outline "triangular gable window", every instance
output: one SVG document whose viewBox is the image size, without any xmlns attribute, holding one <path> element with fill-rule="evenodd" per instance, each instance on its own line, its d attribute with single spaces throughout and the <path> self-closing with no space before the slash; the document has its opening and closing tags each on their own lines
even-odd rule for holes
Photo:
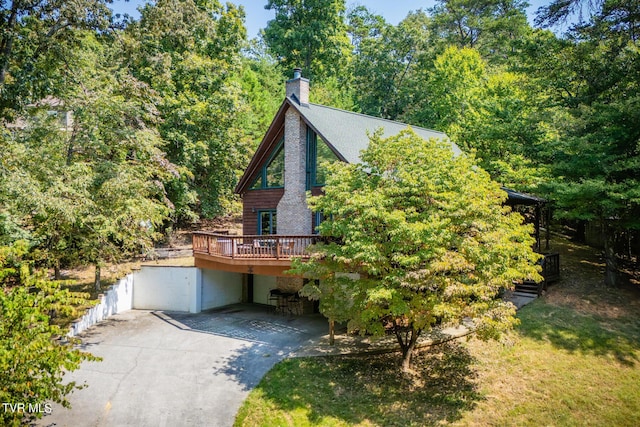
<svg viewBox="0 0 640 427">
<path fill-rule="evenodd" d="M 280 188 L 284 187 L 284 141 L 282 138 L 279 142 L 268 160 L 260 170 L 251 188 L 253 190 L 257 189 L 276 188 Z"/>
<path fill-rule="evenodd" d="M 329 164 L 339 160 L 335 153 L 329 147 L 323 139 L 319 137 L 311 128 L 307 128 L 307 179 L 306 186 L 307 190 L 314 186 L 321 186 L 326 183 L 327 171 L 326 166 Z"/>
</svg>

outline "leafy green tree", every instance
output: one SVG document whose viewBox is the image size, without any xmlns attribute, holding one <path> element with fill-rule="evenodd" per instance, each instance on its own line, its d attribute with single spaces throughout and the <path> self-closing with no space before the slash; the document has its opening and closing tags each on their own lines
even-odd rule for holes
<svg viewBox="0 0 640 427">
<path fill-rule="evenodd" d="M 551 57 L 553 61 L 539 61 L 549 66 L 540 68 L 538 72 L 552 76 L 547 80 L 556 94 L 555 100 L 564 108 L 569 119 L 564 122 L 555 149 L 556 153 L 552 167 L 554 182 L 551 190 L 557 200 L 557 215 L 573 220 L 594 221 L 601 225 L 605 249 L 606 272 L 605 285 L 618 284 L 616 244 L 618 236 L 640 230 L 640 207 L 639 188 L 640 176 L 638 143 L 640 135 L 637 106 L 640 100 L 637 82 L 640 75 L 640 48 L 637 30 L 640 25 L 640 9 L 638 4 L 619 1 L 591 3 L 579 1 L 554 2 L 540 11 L 539 22 L 552 25 L 565 20 L 582 7 L 587 8 L 590 14 L 588 21 L 581 20 L 570 28 L 566 42 L 560 45 Z"/>
<path fill-rule="evenodd" d="M 475 103 L 482 96 L 485 83 L 487 77 L 486 66 L 478 51 L 470 48 L 459 48 L 452 46 L 436 57 L 427 78 L 427 86 L 431 89 L 420 96 L 426 98 L 424 102 L 419 101 L 411 105 L 405 114 L 412 123 L 428 123 L 430 127 L 447 132 L 454 132 L 467 118 L 475 113 Z"/>
<path fill-rule="evenodd" d="M 540 257 L 532 251 L 531 227 L 522 225 L 523 218 L 502 205 L 507 196 L 485 172 L 476 166 L 472 157 L 463 155 L 455 156 L 447 143 L 435 140 L 425 141 L 409 130 L 384 140 L 378 133 L 373 136 L 369 148 L 362 153 L 362 164 L 335 164 L 330 172 L 324 195 L 310 199 L 310 208 L 323 213 L 326 219 L 318 228 L 326 243 L 314 245 L 310 262 L 297 262 L 294 271 L 312 280 L 302 289 L 305 294 L 321 301 L 321 309 L 332 320 L 348 320 L 348 329 L 379 336 L 389 331 L 394 333 L 403 352 L 403 369 L 409 369 L 413 350 L 420 334 L 439 324 L 461 324 L 466 317 L 474 319 L 477 335 L 482 338 L 498 338 L 501 332 L 515 323 L 515 307 L 497 297 L 502 288 L 511 288 L 514 281 L 525 278 L 540 279 L 536 262 Z"/>
<path fill-rule="evenodd" d="M 111 11 L 106 5 L 111 1 L 101 0 L 79 0 L 75 1 L 53 0 L 36 1 L 30 0 L 1 0 L 0 6 L 0 117 L 14 117 L 22 105 L 40 100 L 51 93 L 51 81 L 56 79 L 59 67 L 64 65 L 67 53 L 76 47 L 78 30 L 87 29 L 107 30 L 112 23 Z"/>
<path fill-rule="evenodd" d="M 425 83 L 419 69 L 427 69 L 428 65 L 423 68 L 423 64 L 432 64 L 434 54 L 429 27 L 429 19 L 423 12 L 419 11 L 411 14 L 397 26 L 388 25 L 381 17 L 362 15 L 366 12 L 355 11 L 359 13 L 350 15 L 353 38 L 359 40 L 353 61 L 353 91 L 356 105 L 363 113 L 394 120 L 401 118 L 409 106 L 416 102 L 422 91 L 416 90 Z M 359 24 L 364 19 L 366 24 Z"/>
<path fill-rule="evenodd" d="M 532 31 L 528 24 L 526 12 L 527 1 L 517 0 L 486 0 L 482 1 L 472 0 L 438 0 L 436 6 L 429 10 L 433 18 L 433 30 L 442 38 L 446 45 L 451 45 L 476 49 L 481 52 L 483 57 L 493 63 L 503 63 L 508 62 L 520 40 Z"/>
<path fill-rule="evenodd" d="M 360 52 L 361 43 L 365 40 L 371 39 L 380 36 L 382 30 L 388 25 L 385 20 L 381 15 L 377 15 L 373 13 L 363 5 L 359 5 L 352 8 L 350 8 L 347 14 L 348 30 L 348 34 L 350 38 L 356 54 Z"/>
<path fill-rule="evenodd" d="M 243 129 L 251 141 L 253 150 L 257 147 L 264 136 L 285 95 L 283 77 L 276 61 L 268 52 L 263 40 L 256 37 L 249 42 L 249 47 L 244 53 L 242 60 L 242 72 L 241 76 L 242 94 L 248 108 L 244 110 L 240 117 L 242 122 L 239 126 Z"/>
<path fill-rule="evenodd" d="M 149 249 L 172 208 L 162 184 L 175 175 L 175 169 L 159 148 L 162 142 L 154 128 L 157 118 L 153 95 L 147 86 L 134 78 L 119 64 L 120 52 L 117 43 L 101 43 L 93 33 L 85 33 L 81 47 L 67 58 L 69 67 L 61 75 L 65 84 L 61 91 L 60 108 L 73 114 L 72 128 L 61 128 L 59 123 L 52 119 L 46 107 L 33 111 L 25 129 L 14 132 L 5 139 L 11 158 L 4 162 L 2 192 L 6 194 L 8 208 L 15 218 L 19 218 L 21 228 L 28 231 L 31 242 L 48 266 L 56 267 L 63 263 L 88 263 L 96 265 L 96 288 L 100 288 L 100 267 L 107 261 L 115 262 Z"/>
<path fill-rule="evenodd" d="M 200 214 L 209 217 L 223 213 L 233 199 L 233 186 L 247 161 L 251 138 L 246 136 L 241 126 L 246 118 L 247 108 L 241 93 L 242 77 L 240 50 L 245 45 L 246 31 L 242 21 L 244 17 L 243 10 L 230 4 L 224 7 L 217 1 L 191 0 L 163 0 L 143 6 L 140 21 L 129 24 L 125 36 L 129 64 L 135 77 L 149 85 L 160 97 L 157 105 L 162 121 L 158 126 L 160 136 L 165 142 L 162 148 L 171 162 L 178 166 L 180 175 L 166 184 L 167 193 L 175 206 L 175 220 L 192 221 Z"/>
<path fill-rule="evenodd" d="M 302 68 L 305 76 L 314 81 L 321 81 L 329 77 L 339 77 L 344 72 L 351 47 L 347 34 L 347 26 L 345 22 L 346 9 L 344 0 L 269 0 L 265 8 L 269 10 L 274 10 L 276 15 L 274 19 L 268 22 L 267 26 L 263 31 L 263 38 L 270 51 L 280 64 L 286 75 L 290 74 L 291 70 L 295 68 Z"/>
<path fill-rule="evenodd" d="M 545 178 L 547 170 L 540 160 L 553 134 L 546 131 L 548 124 L 539 113 L 539 105 L 542 98 L 531 85 L 526 74 L 504 71 L 500 68 L 494 69 L 481 57 L 480 52 L 475 49 L 450 46 L 434 60 L 424 73 L 424 86 L 431 90 L 414 94 L 414 102 L 407 106 L 402 116 L 405 121 L 443 131 L 454 141 L 466 151 L 475 151 L 480 166 L 489 172 L 494 180 L 513 188 L 535 190 Z"/>
<path fill-rule="evenodd" d="M 74 390 L 82 387 L 73 382 L 63 383 L 63 374 L 78 369 L 83 360 L 95 361 L 99 359 L 86 352 L 80 350 L 75 346 L 76 342 L 66 337 L 64 329 L 51 321 L 51 314 L 68 315 L 74 311 L 73 306 L 86 302 L 82 296 L 59 288 L 58 284 L 46 280 L 42 274 L 33 274 L 29 265 L 23 258 L 27 252 L 27 245 L 23 241 L 11 246 L 0 246 L 0 282 L 2 286 L 0 293 L 0 372 L 0 400 L 5 406 L 0 413 L 0 423 L 9 426 L 19 426 L 33 416 L 40 417 L 46 409 L 45 405 L 52 401 L 70 407 L 66 396 Z M 18 410 L 18 404 L 24 405 L 23 410 Z M 28 413 L 30 404 L 34 413 Z M 14 410 L 8 409 L 7 405 L 13 405 Z"/>
</svg>

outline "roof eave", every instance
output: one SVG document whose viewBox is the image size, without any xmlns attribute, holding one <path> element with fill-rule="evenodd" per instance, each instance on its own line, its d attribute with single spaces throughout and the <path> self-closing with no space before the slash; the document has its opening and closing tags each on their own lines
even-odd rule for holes
<svg viewBox="0 0 640 427">
<path fill-rule="evenodd" d="M 277 134 L 281 126 L 279 123 L 284 121 L 284 114 L 288 107 L 293 103 L 287 98 L 285 98 L 274 117 L 269 127 L 244 172 L 234 190 L 235 194 L 241 194 L 245 192 L 250 184 L 251 177 L 253 176 L 264 160 L 270 153 L 264 149 L 266 145 L 270 144 Z"/>
</svg>

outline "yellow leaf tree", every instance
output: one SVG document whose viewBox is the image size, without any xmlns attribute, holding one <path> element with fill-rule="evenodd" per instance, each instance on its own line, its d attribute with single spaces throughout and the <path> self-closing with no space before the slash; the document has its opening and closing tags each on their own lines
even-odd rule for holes
<svg viewBox="0 0 640 427">
<path fill-rule="evenodd" d="M 515 306 L 497 297 L 502 289 L 512 287 L 513 281 L 525 278 L 540 279 L 536 263 L 540 257 L 532 249 L 534 243 L 531 227 L 522 224 L 523 218 L 503 205 L 507 196 L 485 171 L 476 166 L 472 156 L 454 154 L 448 141 L 422 140 L 410 129 L 385 140 L 379 134 L 373 135 L 369 148 L 362 153 L 362 164 L 332 164 L 324 195 L 309 199 L 311 208 L 324 214 L 325 220 L 318 228 L 325 242 L 314 246 L 311 261 L 296 264 L 295 271 L 311 279 L 302 292 L 320 300 L 320 309 L 332 321 L 347 321 L 349 329 L 374 335 L 395 334 L 403 354 L 403 371 L 410 368 L 411 356 L 420 334 L 442 324 L 461 324 L 465 318 L 473 319 L 477 335 L 482 338 L 498 338 L 501 332 L 515 325 Z"/>
</svg>

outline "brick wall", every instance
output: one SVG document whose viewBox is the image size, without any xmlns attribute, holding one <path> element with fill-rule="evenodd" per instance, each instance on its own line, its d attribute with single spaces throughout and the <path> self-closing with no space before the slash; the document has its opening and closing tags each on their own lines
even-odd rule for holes
<svg viewBox="0 0 640 427">
<path fill-rule="evenodd" d="M 284 143 L 285 157 L 285 191 L 277 206 L 277 224 L 278 234 L 297 235 L 312 234 L 311 213 L 307 206 L 306 199 L 306 126 L 295 108 L 289 108 L 285 114 L 285 139 Z"/>
</svg>

